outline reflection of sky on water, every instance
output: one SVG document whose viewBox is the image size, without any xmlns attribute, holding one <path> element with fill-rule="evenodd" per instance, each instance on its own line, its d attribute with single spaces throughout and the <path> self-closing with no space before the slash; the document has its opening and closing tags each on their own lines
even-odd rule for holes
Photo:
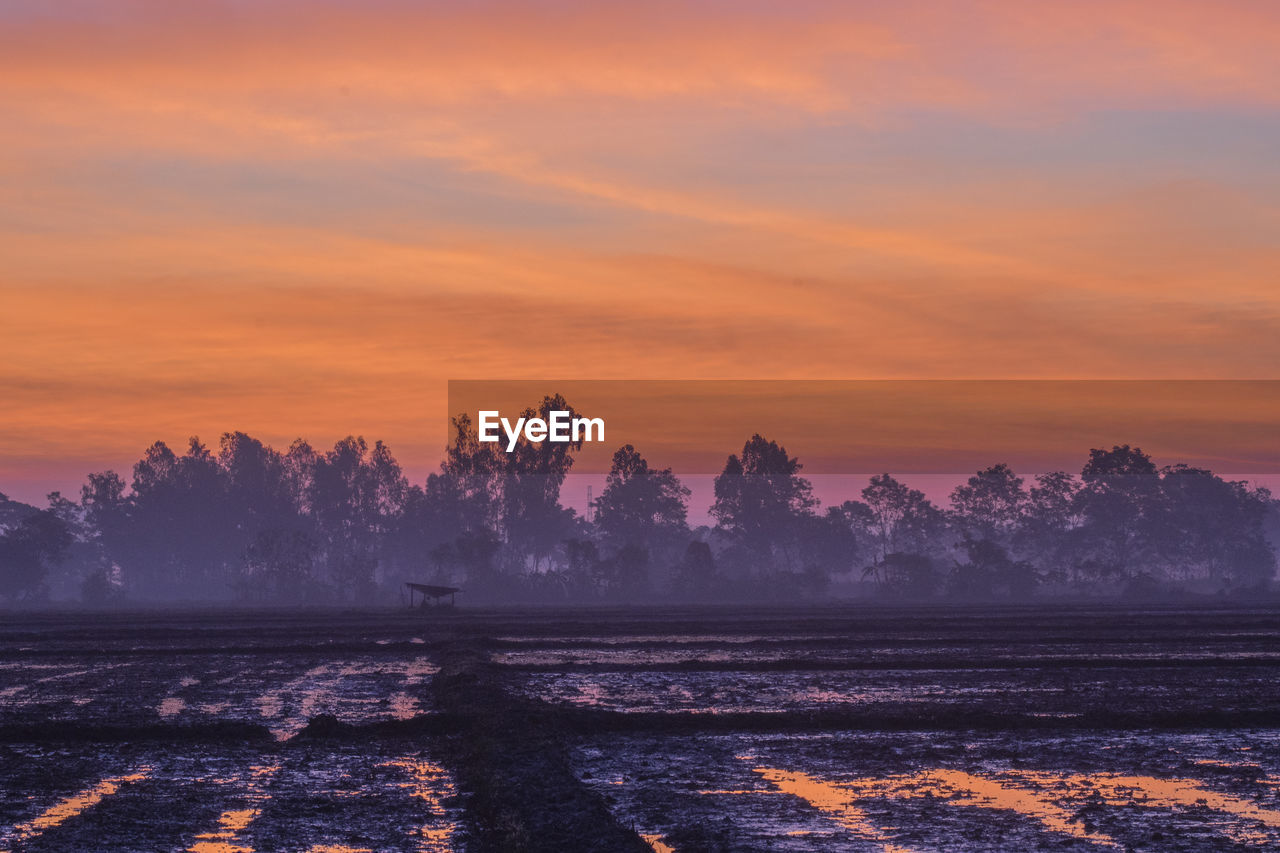
<svg viewBox="0 0 1280 853">
<path fill-rule="evenodd" d="M 139 782 L 147 778 L 151 771 L 149 767 L 143 766 L 128 774 L 106 778 L 72 796 L 63 799 L 48 808 L 32 820 L 13 826 L 0 837 L 0 842 L 7 846 L 28 841 L 97 805 L 104 799 L 117 793 L 123 786 Z"/>
<path fill-rule="evenodd" d="M 451 773 L 420 752 L 370 751 L 367 746 L 315 751 L 315 747 L 268 749 L 268 758 L 256 749 L 187 745 L 146 749 L 145 761 L 125 771 L 109 772 L 120 761 L 111 750 L 88 745 L 51 748 L 27 745 L 12 748 L 9 757 L 39 766 L 56 762 L 89 762 L 85 772 L 100 773 L 73 794 L 61 796 L 31 795 L 32 807 L 25 820 L 0 830 L 0 852 L 19 848 L 56 829 L 60 834 L 39 839 L 41 845 L 62 849 L 146 849 L 159 845 L 148 817 L 139 823 L 137 814 L 172 822 L 181 836 L 169 849 L 198 853 L 253 853 L 282 849 L 302 851 L 377 850 L 412 850 L 421 853 L 451 853 L 455 848 L 460 818 L 457 786 Z M 0 767 L 0 790 L 11 785 L 6 769 Z M 129 791 L 130 786 L 145 782 L 145 791 Z M 331 816 L 318 823 L 313 817 L 319 814 Z M 127 794 L 130 805 L 119 803 Z"/>
<path fill-rule="evenodd" d="M 348 723 L 366 723 L 381 719 L 407 719 L 426 711 L 418 696 L 438 668 L 425 656 L 362 656 L 323 662 L 272 657 L 198 655 L 157 660 L 146 658 L 87 666 L 77 663 L 0 667 L 0 723 L 42 723 L 49 720 L 82 721 L 120 725 L 162 722 L 194 723 L 227 720 L 264 723 L 282 740 L 302 729 L 312 715 L 331 714 Z"/>
<path fill-rule="evenodd" d="M 241 802 L 237 807 L 226 810 L 219 816 L 217 828 L 208 832 L 197 834 L 195 843 L 188 848 L 189 853 L 253 853 L 253 849 L 242 842 L 241 835 L 261 812 L 261 803 L 270 798 L 266 788 L 271 780 L 281 768 L 279 764 L 252 766 L 246 776 L 238 776 L 217 780 L 223 784 L 242 785 Z"/>
<path fill-rule="evenodd" d="M 1171 708 L 1182 702 L 1198 708 L 1211 696 L 1280 696 L 1273 668 L 1238 667 L 1218 672 L 1196 672 L 1196 678 L 1172 677 L 1162 668 L 1050 669 L 1014 668 L 757 671 L 608 671 L 534 672 L 524 674 L 523 692 L 549 702 L 617 712 L 671 711 L 709 713 L 821 710 L 825 709 L 892 708 L 910 704 L 933 709 L 965 706 L 1017 712 L 1042 717 L 1074 716 L 1086 711 L 1145 706 L 1163 700 Z"/>
<path fill-rule="evenodd" d="M 1088 831 L 1079 811 L 1093 799 L 1106 806 L 1160 809 L 1205 809 L 1237 819 L 1222 824 L 1221 831 L 1234 842 L 1263 846 L 1277 839 L 1266 830 L 1280 830 L 1280 810 L 1260 807 L 1250 800 L 1212 790 L 1196 780 L 1110 774 L 1062 774 L 1028 771 L 1007 771 L 996 778 L 941 767 L 909 775 L 857 779 L 832 783 L 804 773 L 757 766 L 753 770 L 780 791 L 798 797 L 866 839 L 884 843 L 886 851 L 900 849 L 868 817 L 858 804 L 883 799 L 933 798 L 953 806 L 1011 811 L 1039 822 L 1048 830 L 1093 842 L 1104 847 L 1122 850 L 1123 846 L 1105 834 Z M 754 794 L 758 791 L 716 792 L 720 794 Z"/>
<path fill-rule="evenodd" d="M 387 762 L 383 765 L 402 770 L 407 779 L 400 787 L 424 803 L 427 813 L 444 817 L 424 825 L 418 830 L 421 840 L 416 848 L 419 853 L 446 853 L 453 850 L 452 841 L 458 827 L 457 821 L 452 817 L 444 801 L 457 795 L 457 789 L 451 775 L 439 765 L 419 757 L 403 757 Z"/>
<path fill-rule="evenodd" d="M 939 733 L 787 735 L 645 736 L 617 739 L 595 738 L 580 747 L 574 757 L 584 781 L 617 802 L 616 813 L 660 838 L 682 827 L 714 824 L 726 815 L 733 846 L 793 853 L 847 849 L 934 853 L 967 850 L 1069 849 L 1218 851 L 1238 844 L 1243 849 L 1280 849 L 1280 741 L 1274 731 L 1172 733 L 1142 732 L 972 735 Z"/>
</svg>

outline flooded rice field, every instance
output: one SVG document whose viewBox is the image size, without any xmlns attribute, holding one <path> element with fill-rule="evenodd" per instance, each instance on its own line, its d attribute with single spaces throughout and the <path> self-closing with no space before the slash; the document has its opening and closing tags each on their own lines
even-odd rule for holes
<svg viewBox="0 0 1280 853">
<path fill-rule="evenodd" d="M 986 610 L 321 611 L 10 615 L 0 618 L 0 851 L 75 850 L 200 851 L 680 851 L 1216 851 L 1280 849 L 1280 611 L 1063 608 Z"/>
<path fill-rule="evenodd" d="M 720 735 L 655 739 L 651 737 L 583 741 L 574 752 L 579 772 L 628 821 L 677 848 L 797 851 L 852 850 L 997 851 L 1020 850 L 1280 850 L 1280 736 L 1271 731 L 1186 733 L 1127 732 L 1104 735 L 1076 732 L 1045 734 L 900 733 L 896 734 Z"/>
<path fill-rule="evenodd" d="M 459 816 L 453 779 L 421 749 L 314 743 L 278 752 L 229 744 L 120 746 L 17 744 L 0 746 L 0 781 L 6 792 L 0 815 L 8 828 L 0 831 L 0 850 L 182 850 L 197 853 L 233 853 L 256 850 L 304 850 L 312 853 L 365 850 L 452 851 Z"/>
</svg>

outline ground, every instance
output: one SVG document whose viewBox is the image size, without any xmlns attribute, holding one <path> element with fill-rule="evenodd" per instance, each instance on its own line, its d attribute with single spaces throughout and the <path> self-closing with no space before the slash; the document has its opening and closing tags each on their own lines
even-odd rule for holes
<svg viewBox="0 0 1280 853">
<path fill-rule="evenodd" d="M 6 614 L 0 618 L 0 850 L 275 851 L 753 851 L 1266 850 L 1280 843 L 1280 610 L 1026 607 L 991 610 L 835 608 L 816 609 L 469 610 Z"/>
</svg>

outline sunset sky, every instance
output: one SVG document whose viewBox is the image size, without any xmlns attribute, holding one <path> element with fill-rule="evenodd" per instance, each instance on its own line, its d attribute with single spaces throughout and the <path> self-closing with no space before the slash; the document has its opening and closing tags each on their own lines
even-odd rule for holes
<svg viewBox="0 0 1280 853">
<path fill-rule="evenodd" d="M 178 445 L 238 428 L 281 446 L 300 435 L 322 447 L 349 433 L 385 439 L 416 480 L 440 459 L 449 378 L 1276 378 L 1280 352 L 1280 5 L 1270 0 L 1124 2 L 600 3 L 0 2 L 0 493 L 35 501 L 54 488 L 77 492 L 86 471 L 128 467 L 155 438 Z"/>
</svg>

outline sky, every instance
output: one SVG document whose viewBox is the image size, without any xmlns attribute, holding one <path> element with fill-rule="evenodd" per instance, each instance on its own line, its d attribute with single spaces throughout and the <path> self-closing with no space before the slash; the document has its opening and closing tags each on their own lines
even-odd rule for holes
<svg viewBox="0 0 1280 853">
<path fill-rule="evenodd" d="M 322 447 L 350 433 L 385 440 L 416 480 L 442 455 L 449 379 L 1276 378 L 1280 350 L 1280 6 L 1269 0 L 1053 2 L 528 2 L 522 3 L 0 2 L 0 492 L 34 501 L 53 488 L 75 493 L 88 470 L 127 469 L 149 443 L 243 430 L 281 447 L 299 435 Z"/>
</svg>

